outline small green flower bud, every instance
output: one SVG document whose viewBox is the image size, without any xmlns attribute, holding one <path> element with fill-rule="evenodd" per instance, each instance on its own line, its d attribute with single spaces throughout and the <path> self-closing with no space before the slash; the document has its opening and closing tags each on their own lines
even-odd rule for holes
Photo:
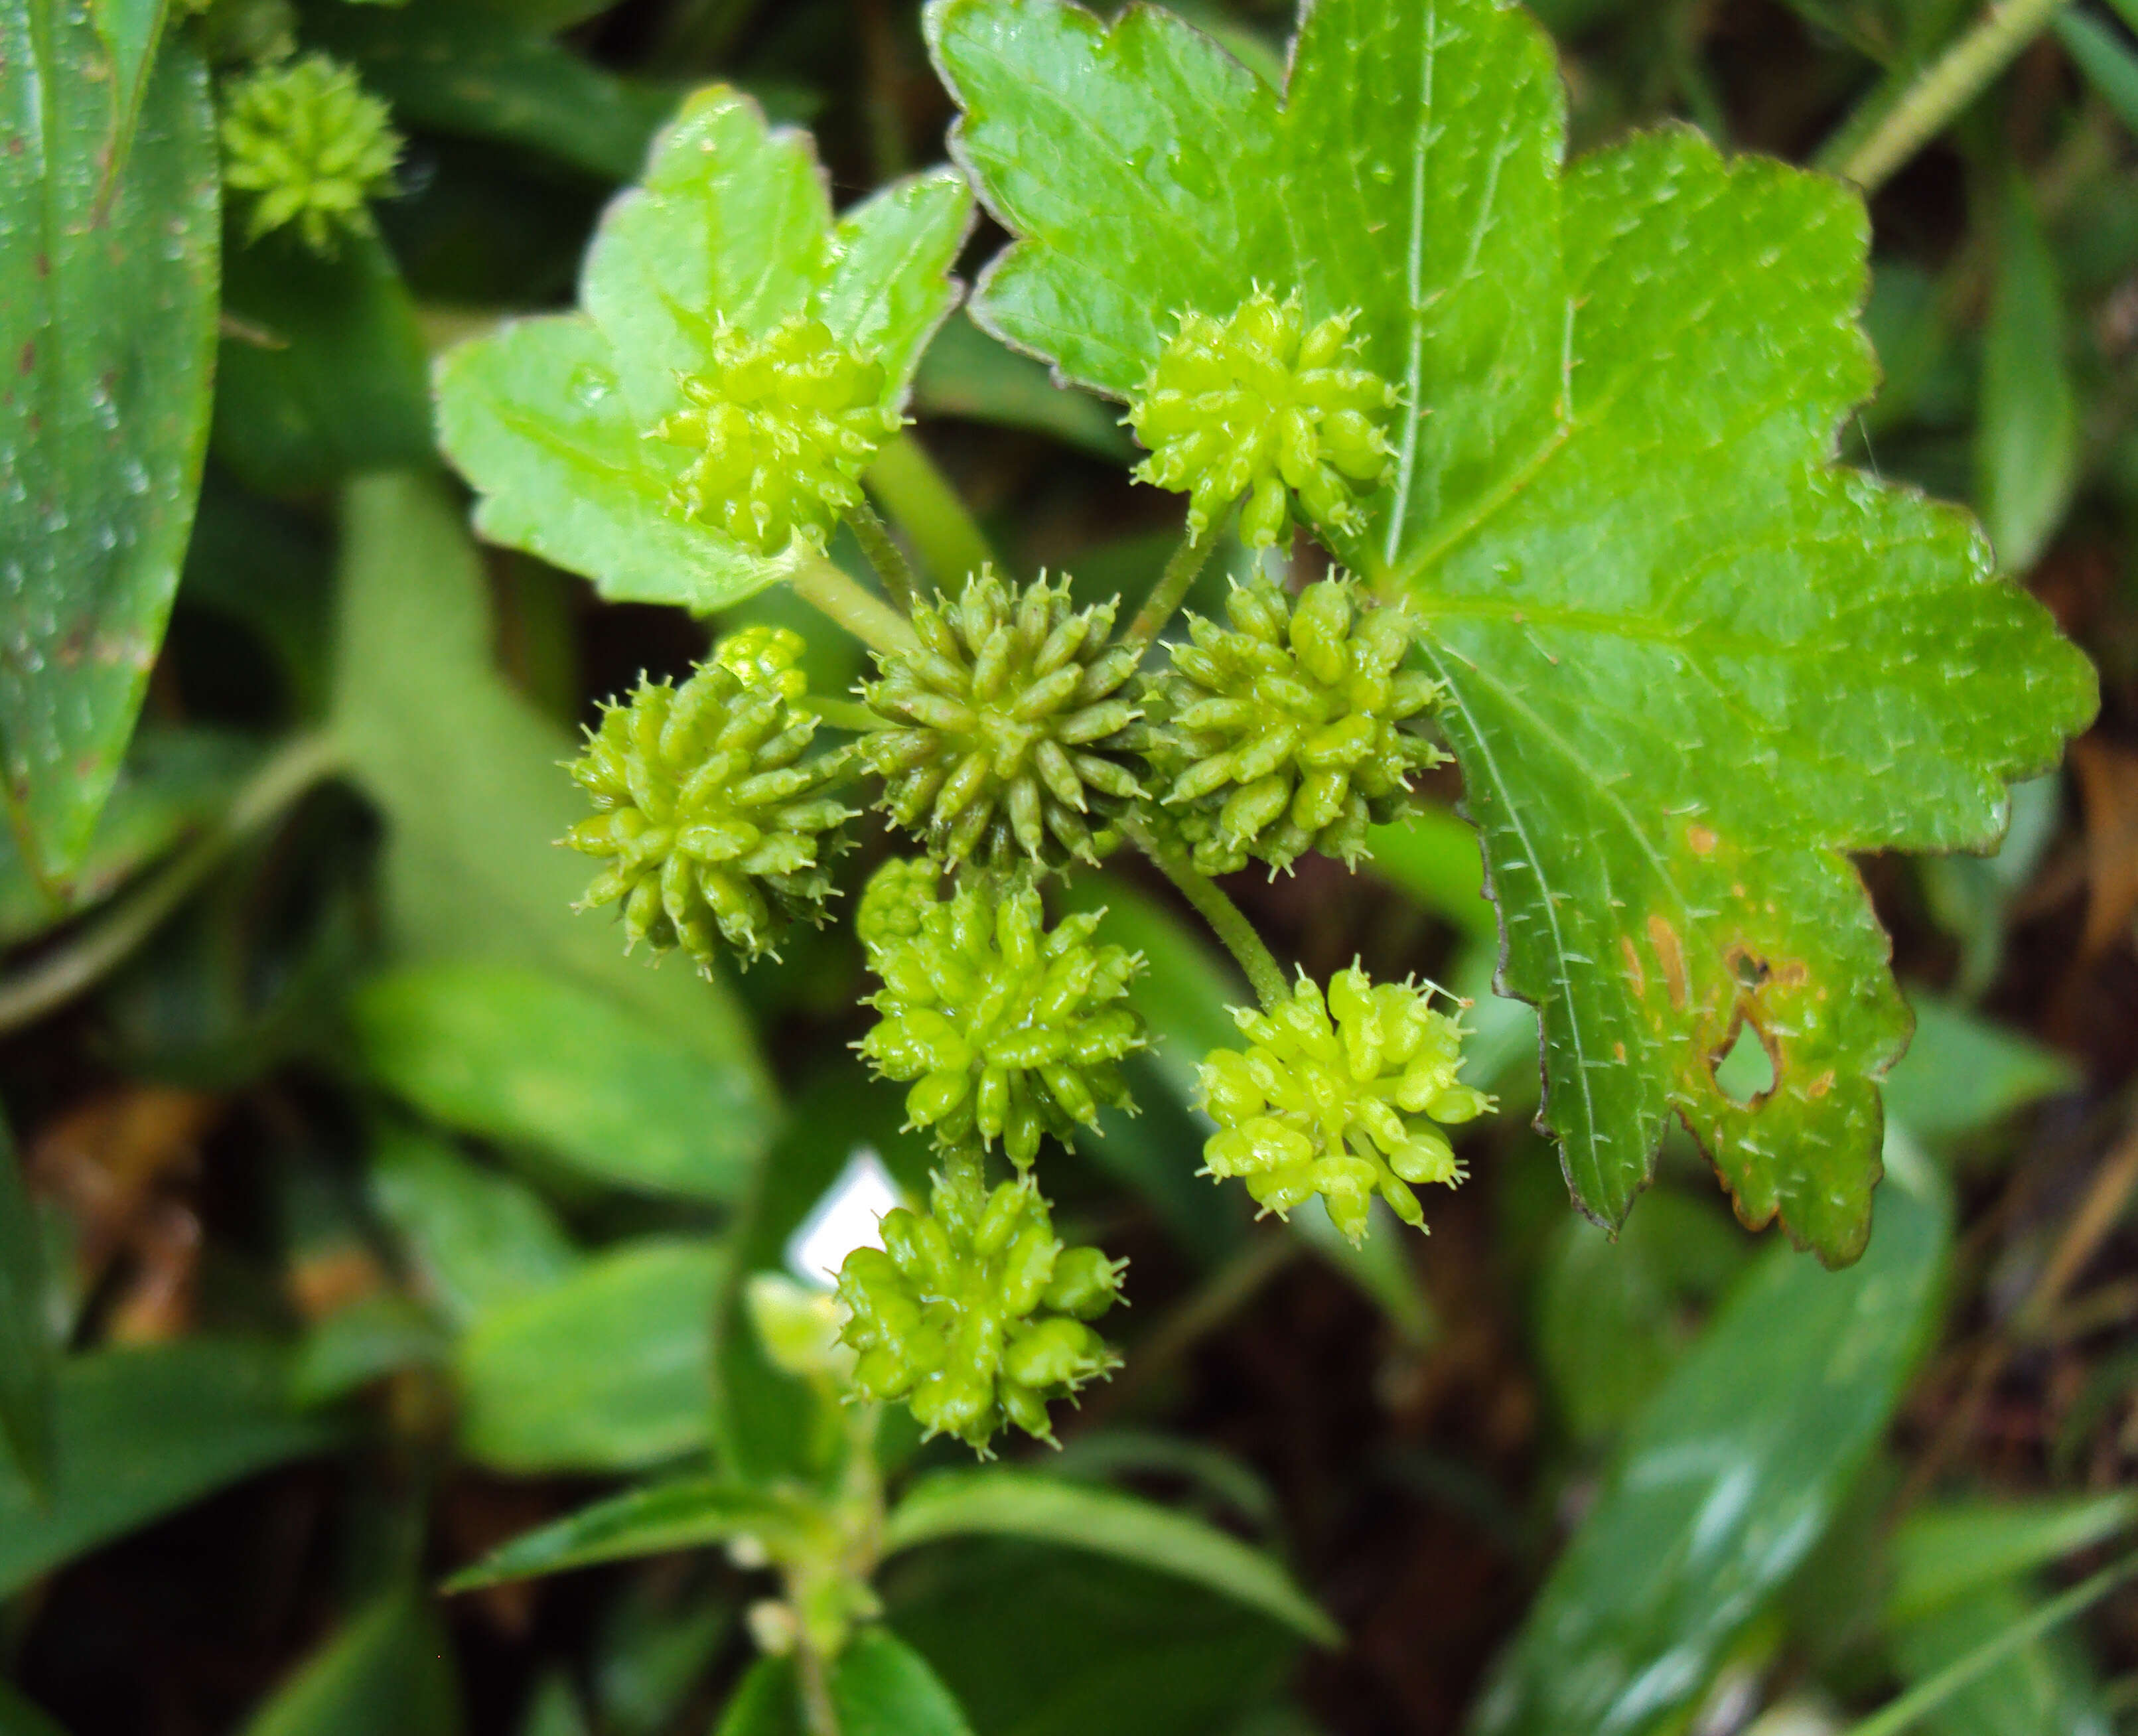
<svg viewBox="0 0 2138 1736">
<path fill-rule="evenodd" d="M 725 640 L 680 688 L 643 679 L 628 705 L 608 706 L 571 773 L 592 797 L 597 815 L 571 827 L 565 841 L 578 851 L 611 861 L 588 890 L 584 907 L 621 902 L 628 948 L 643 940 L 657 951 L 680 946 L 708 968 L 719 937 L 749 963 L 771 948 L 779 915 L 822 924 L 832 887 L 827 864 L 847 845 L 841 827 L 853 813 L 825 792 L 842 763 L 839 754 L 805 760 L 818 720 L 805 705 L 798 636 L 782 628 L 754 628 Z"/>
<path fill-rule="evenodd" d="M 1150 719 L 1145 737 L 1165 806 L 1172 811 L 1201 870 L 1213 875 L 1237 870 L 1251 856 L 1283 869 L 1310 847 L 1353 861 L 1365 851 L 1367 826 L 1392 821 L 1402 809 L 1413 773 L 1442 763 L 1445 756 L 1411 727 L 1438 705 L 1439 689 L 1426 676 L 1399 667 L 1413 641 L 1413 623 L 1401 607 L 1373 605 L 1349 579 L 1335 576 L 1308 586 L 1295 603 L 1266 578 L 1234 588 L 1227 605 L 1230 629 L 1190 614 L 1189 641 L 1172 646 L 1172 669 L 1149 679 L 1142 699 Z"/>
<path fill-rule="evenodd" d="M 1100 1103 L 1130 1107 L 1118 1064 L 1146 1042 L 1140 1021 L 1122 1003 L 1141 961 L 1117 946 L 1092 944 L 1096 914 L 1075 914 L 1047 929 L 1037 893 L 1027 884 L 995 893 L 974 885 L 915 911 L 924 888 L 906 864 L 881 870 L 862 900 L 871 963 L 886 985 L 870 1002 L 883 1017 L 858 1046 L 881 1076 L 911 1085 L 905 1105 L 912 1124 L 929 1128 L 940 1148 L 1001 1142 L 1020 1170 L 1032 1163 L 1042 1134 L 1066 1140 L 1076 1125 L 1094 1124 Z"/>
<path fill-rule="evenodd" d="M 1423 1212 L 1409 1184 L 1459 1183 L 1465 1173 L 1435 1122 L 1455 1125 L 1492 1108 L 1491 1099 L 1457 1080 L 1462 1030 L 1454 1017 L 1431 1008 L 1432 987 L 1374 983 L 1355 965 L 1333 978 L 1327 995 L 1302 976 L 1288 1002 L 1272 1012 L 1234 1007 L 1232 1017 L 1251 1041 L 1247 1051 L 1218 1050 L 1208 1056 L 1200 1071 L 1201 1105 L 1218 1127 L 1203 1148 L 1207 1174 L 1242 1178 L 1258 1205 L 1281 1217 L 1319 1192 L 1339 1228 L 1356 1244 L 1364 1235 L 1371 1197 L 1377 1191 L 1404 1222 L 1423 1228 Z"/>
<path fill-rule="evenodd" d="M 739 542 L 769 557 L 797 545 L 820 551 L 832 527 L 861 500 L 858 477 L 886 436 L 902 427 L 902 417 L 885 402 L 886 373 L 879 360 L 842 344 L 821 321 L 796 314 L 759 337 L 718 319 L 703 373 L 676 376 L 685 405 L 657 424 L 653 436 L 689 452 L 670 491 L 671 505 L 690 518 L 720 526 Z"/>
<path fill-rule="evenodd" d="M 842 1339 L 857 1353 L 854 1389 L 876 1402 L 905 1402 L 929 1432 L 954 1434 L 984 1456 L 993 1436 L 1008 1424 L 1053 1443 L 1046 1405 L 1111 1372 L 1119 1360 L 1085 1321 L 1099 1316 L 1118 1296 L 1125 1265 L 1090 1247 L 1066 1248 L 1054 1235 L 1048 1204 L 1028 1178 L 985 1191 L 977 1152 L 955 1153 L 935 1180 L 929 1214 L 898 1208 L 881 1220 L 885 1250 L 858 1247 L 847 1257 L 837 1293 L 847 1311 Z M 1056 1300 L 1073 1291 L 1076 1307 Z"/>
<path fill-rule="evenodd" d="M 1281 303 L 1259 288 L 1229 319 L 1186 313 L 1125 418 L 1151 455 L 1134 472 L 1140 480 L 1190 495 L 1189 529 L 1198 537 L 1232 500 L 1246 495 L 1240 534 L 1250 548 L 1271 547 L 1289 531 L 1289 494 L 1296 492 L 1316 521 L 1343 532 L 1355 532 L 1363 522 L 1352 485 L 1374 485 L 1385 474 L 1390 451 L 1379 418 L 1398 400 L 1394 388 L 1374 373 L 1349 363 L 1352 314 L 1338 314 L 1307 329 L 1297 293 Z"/>
<path fill-rule="evenodd" d="M 863 690 L 870 708 L 891 726 L 862 739 L 857 752 L 886 782 L 881 807 L 948 864 L 970 859 L 999 868 L 1022 859 L 1052 866 L 1071 856 L 1093 863 L 1110 838 L 1101 817 L 1143 792 L 1120 739 L 1138 714 L 1122 695 L 1138 661 L 1133 650 L 1109 644 L 1115 605 L 1072 610 L 1067 580 L 1011 588 L 985 569 L 969 577 L 958 600 L 916 607 L 912 618 L 920 648 L 909 653 L 876 653 L 880 679 Z"/>
<path fill-rule="evenodd" d="M 354 71 L 323 55 L 313 54 L 281 65 L 264 66 L 225 85 L 220 130 L 227 186 L 254 197 L 247 233 L 251 241 L 276 229 L 294 225 L 306 247 L 316 254 L 332 255 L 340 234 L 363 235 L 373 227 L 367 201 L 388 188 L 403 144 L 383 102 L 364 90 Z"/>
</svg>

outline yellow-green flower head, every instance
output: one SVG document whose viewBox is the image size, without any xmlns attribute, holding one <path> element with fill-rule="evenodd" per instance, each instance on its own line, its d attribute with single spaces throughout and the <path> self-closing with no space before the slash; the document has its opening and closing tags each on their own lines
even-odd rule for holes
<svg viewBox="0 0 2138 1736">
<path fill-rule="evenodd" d="M 1099 848 L 1089 823 L 1094 807 L 1133 800 L 1142 792 L 1116 739 L 1139 714 L 1122 695 L 1139 660 L 1135 649 L 1109 644 L 1115 604 L 1073 610 L 1067 580 L 1011 588 L 985 569 L 969 577 L 958 600 L 916 607 L 910 617 L 920 646 L 910 653 L 876 653 L 881 678 L 863 690 L 871 709 L 894 726 L 863 738 L 857 751 L 886 783 L 881 806 L 943 861 L 1007 866 L 1021 858 L 1053 866 L 1069 856 L 1096 862 Z"/>
<path fill-rule="evenodd" d="M 880 361 L 842 344 L 819 319 L 796 314 L 761 336 L 718 320 L 703 373 L 676 376 L 686 405 L 659 422 L 653 435 L 691 455 L 671 489 L 671 504 L 686 516 L 721 528 L 740 542 L 767 556 L 779 556 L 795 544 L 820 551 L 831 529 L 861 500 L 858 477 L 886 436 L 902 427 L 902 417 L 884 402 L 886 376 Z"/>
<path fill-rule="evenodd" d="M 224 86 L 221 129 L 224 181 L 230 188 L 253 195 L 247 236 L 253 241 L 274 230 L 293 225 L 306 246 L 317 254 L 332 254 L 340 234 L 363 235 L 372 228 L 368 200 L 388 187 L 402 144 L 383 102 L 364 90 L 354 71 L 323 55 L 314 54 L 281 65 L 261 67 Z"/>
<path fill-rule="evenodd" d="M 1288 534 L 1290 492 L 1296 492 L 1316 523 L 1354 533 L 1364 523 L 1352 485 L 1372 485 L 1384 475 L 1390 452 L 1379 419 L 1398 399 L 1395 389 L 1375 373 L 1350 363 L 1351 313 L 1333 315 L 1307 329 L 1297 294 L 1281 303 L 1259 288 L 1229 319 L 1185 313 L 1125 418 L 1151 455 L 1134 472 L 1144 482 L 1190 495 L 1189 529 L 1198 536 L 1233 500 L 1245 496 L 1240 534 L 1250 548 L 1270 547 Z"/>
<path fill-rule="evenodd" d="M 920 911 L 915 933 L 871 944 L 870 963 L 886 985 L 870 1002 L 883 1017 L 857 1046 L 881 1075 L 911 1085 L 905 1105 L 911 1125 L 929 1129 L 940 1149 L 999 1141 L 1021 1170 L 1032 1163 L 1043 1134 L 1067 1141 L 1076 1126 L 1095 1124 L 1099 1104 L 1131 1107 L 1118 1063 L 1146 1042 L 1140 1020 L 1125 1002 L 1141 959 L 1116 945 L 1093 944 L 1097 914 L 1074 913 L 1047 929 L 1037 893 L 1028 884 L 998 890 L 973 884 Z M 886 909 L 904 918 L 904 907 L 864 900 L 874 929 Z M 909 870 L 900 868 L 899 900 L 918 897 Z"/>
<path fill-rule="evenodd" d="M 1368 825 L 1389 822 L 1400 812 L 1413 773 L 1440 763 L 1445 756 L 1409 726 L 1434 710 L 1440 690 L 1427 675 L 1399 667 L 1413 641 L 1414 625 L 1401 607 L 1375 607 L 1349 580 L 1336 576 L 1309 585 L 1296 602 L 1264 578 L 1234 589 L 1227 603 L 1230 629 L 1191 614 L 1190 641 L 1173 646 L 1171 670 L 1150 680 L 1145 694 L 1150 755 L 1162 778 L 1161 794 L 1205 873 L 1235 872 L 1250 856 L 1284 869 L 1309 847 L 1353 861 L 1365 851 Z"/>
<path fill-rule="evenodd" d="M 931 858 L 888 859 L 872 874 L 857 903 L 855 925 L 857 935 L 871 954 L 918 937 L 926 914 L 940 901 L 941 869 Z"/>
<path fill-rule="evenodd" d="M 1364 1236 L 1372 1196 L 1378 1192 L 1404 1222 L 1423 1228 L 1424 1214 L 1409 1183 L 1457 1183 L 1464 1174 L 1445 1135 L 1435 1125 L 1465 1123 L 1492 1106 L 1487 1096 L 1457 1080 L 1462 1031 L 1454 1017 L 1431 1008 L 1431 987 L 1374 984 L 1355 966 L 1335 976 L 1326 995 L 1302 976 L 1290 1001 L 1273 1012 L 1234 1007 L 1232 1017 L 1251 1042 L 1247 1051 L 1217 1050 L 1206 1057 L 1198 1075 L 1203 1105 L 1219 1128 L 1204 1145 L 1205 1173 L 1242 1178 L 1259 1206 L 1281 1217 L 1319 1192 L 1336 1226 L 1355 1244 Z"/>
<path fill-rule="evenodd" d="M 718 937 L 749 962 L 769 949 L 777 934 L 774 914 L 822 924 L 831 885 L 827 864 L 847 844 L 839 829 L 852 812 L 824 792 L 840 767 L 841 755 L 804 760 L 818 721 L 804 702 L 800 638 L 783 628 L 753 628 L 730 638 L 680 687 L 643 679 L 627 705 L 608 706 L 571 773 L 593 799 L 597 815 L 573 827 L 565 841 L 583 853 L 611 859 L 586 893 L 584 908 L 621 901 L 628 948 L 643 941 L 657 951 L 680 946 L 709 968 Z"/>
<path fill-rule="evenodd" d="M 1009 1423 L 1052 1444 L 1047 1404 L 1110 1373 L 1119 1360 L 1088 1324 L 1115 1301 L 1125 1265 L 1089 1246 L 1067 1247 L 1054 1235 L 1047 1203 L 1028 1179 L 985 1191 L 977 1157 L 969 1156 L 935 1178 L 930 1214 L 896 1208 L 881 1221 L 881 1248 L 860 1247 L 847 1255 L 837 1293 L 849 1311 L 842 1340 L 859 1353 L 852 1378 L 855 1390 L 879 1402 L 905 1402 L 930 1434 L 954 1435 L 985 1456 L 989 1441 Z"/>
</svg>

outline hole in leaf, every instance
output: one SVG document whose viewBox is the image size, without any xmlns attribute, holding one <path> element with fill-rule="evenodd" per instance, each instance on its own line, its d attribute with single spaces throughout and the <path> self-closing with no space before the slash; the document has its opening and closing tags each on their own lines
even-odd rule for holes
<svg viewBox="0 0 2138 1736">
<path fill-rule="evenodd" d="M 1742 1022 L 1727 1052 L 1711 1064 L 1716 1086 L 1735 1104 L 1746 1107 L 1756 1105 L 1773 1091 L 1777 1080 L 1774 1061 L 1755 1026 L 1749 1022 Z"/>
</svg>

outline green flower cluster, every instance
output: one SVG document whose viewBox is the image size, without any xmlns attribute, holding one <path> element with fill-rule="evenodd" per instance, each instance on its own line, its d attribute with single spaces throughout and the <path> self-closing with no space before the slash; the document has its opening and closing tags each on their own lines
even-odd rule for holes
<svg viewBox="0 0 2138 1736">
<path fill-rule="evenodd" d="M 1151 455 L 1134 472 L 1140 480 L 1190 495 L 1189 529 L 1199 537 L 1228 505 L 1245 495 L 1240 534 L 1251 549 L 1274 545 L 1289 531 L 1289 494 L 1296 492 L 1316 524 L 1352 533 L 1364 523 L 1352 486 L 1377 483 L 1388 468 L 1389 447 L 1377 417 L 1398 402 L 1395 389 L 1374 372 L 1350 364 L 1351 314 L 1337 314 L 1307 329 L 1297 294 L 1281 302 L 1259 289 L 1225 320 L 1187 312 L 1131 407 L 1127 421 Z"/>
<path fill-rule="evenodd" d="M 879 1402 L 905 1402 L 930 1434 L 953 1434 L 984 1455 L 990 1440 L 1008 1423 L 1052 1444 L 1047 1404 L 1110 1373 L 1119 1360 L 1087 1324 L 1115 1303 L 1125 1265 L 1089 1246 L 1067 1247 L 1054 1235 L 1047 1203 L 1028 1178 L 985 1192 L 977 1153 L 954 1158 L 935 1179 L 929 1215 L 896 1208 L 881 1220 L 881 1247 L 857 1247 L 846 1256 L 837 1292 L 849 1312 L 842 1339 L 859 1353 L 852 1380 L 857 1392 Z"/>
<path fill-rule="evenodd" d="M 1433 710 L 1439 689 L 1427 675 L 1399 667 L 1413 641 L 1413 622 L 1402 607 L 1371 605 L 1346 578 L 1331 578 L 1308 586 L 1295 602 L 1265 578 L 1233 589 L 1227 603 L 1230 630 L 1191 614 L 1189 641 L 1172 646 L 1172 668 L 1145 685 L 1151 756 L 1197 866 L 1208 874 L 1236 871 L 1252 856 L 1281 869 L 1311 847 L 1351 862 L 1365 851 L 1367 827 L 1398 817 L 1413 773 L 1439 764 L 1445 756 L 1408 725 Z"/>
<path fill-rule="evenodd" d="M 691 518 L 720 526 L 738 541 L 766 555 L 779 555 L 795 544 L 821 551 L 831 527 L 861 501 L 858 477 L 882 441 L 902 426 L 902 417 L 885 402 L 886 379 L 881 363 L 841 344 L 821 320 L 796 314 L 760 336 L 717 319 L 703 373 L 676 376 L 686 404 L 657 425 L 655 436 L 691 454 L 671 489 L 671 504 Z"/>
<path fill-rule="evenodd" d="M 621 901 L 628 947 L 644 940 L 657 951 L 680 946 L 709 970 L 716 934 L 749 962 L 769 949 L 775 934 L 774 913 L 821 924 L 832 885 L 825 864 L 846 845 L 839 829 L 852 812 L 824 792 L 842 767 L 842 754 L 804 760 L 819 720 L 806 706 L 799 636 L 781 628 L 755 628 L 730 637 L 680 687 L 643 679 L 627 705 L 607 706 L 571 773 L 593 799 L 597 815 L 571 827 L 565 841 L 583 852 L 611 860 L 586 893 L 586 907 Z"/>
<path fill-rule="evenodd" d="M 1099 1104 L 1130 1107 L 1119 1062 L 1146 1043 L 1140 1019 L 1124 1002 L 1141 960 L 1116 945 L 1092 944 L 1097 914 L 1077 913 L 1047 929 L 1037 892 L 1026 883 L 997 890 L 979 881 L 962 885 L 945 901 L 928 900 L 911 864 L 890 864 L 886 890 L 872 885 L 863 903 L 863 927 L 872 966 L 886 986 L 870 1002 L 883 1016 L 857 1046 L 881 1075 L 910 1085 L 905 1105 L 912 1124 L 930 1129 L 940 1149 L 1000 1141 L 1020 1170 L 1032 1163 L 1043 1134 L 1066 1140 L 1076 1125 L 1095 1124 Z"/>
<path fill-rule="evenodd" d="M 1431 1008 L 1432 987 L 1374 983 L 1355 966 L 1335 976 L 1326 994 L 1302 976 L 1288 1002 L 1269 1012 L 1234 1007 L 1232 1017 L 1251 1042 L 1247 1051 L 1217 1050 L 1206 1057 L 1198 1076 L 1204 1108 L 1219 1127 L 1203 1148 L 1207 1173 L 1242 1178 L 1258 1205 L 1281 1216 L 1320 1193 L 1335 1225 L 1355 1244 L 1364 1236 L 1372 1197 L 1377 1191 L 1405 1222 L 1423 1227 L 1423 1212 L 1408 1183 L 1457 1183 L 1464 1174 L 1446 1137 L 1433 1123 L 1460 1124 L 1491 1107 L 1488 1097 L 1457 1080 L 1462 1030 L 1454 1017 Z"/>
<path fill-rule="evenodd" d="M 871 710 L 893 726 L 866 737 L 858 749 L 864 763 L 886 780 L 882 805 L 901 825 L 925 836 L 930 852 L 949 864 L 969 859 L 998 868 L 1023 859 L 1052 866 L 1067 855 L 1095 863 L 1098 851 L 1087 822 L 1093 805 L 1130 801 L 1142 794 L 1137 777 L 1121 756 L 1119 739 L 1138 714 L 1122 695 L 1139 661 L 1136 649 L 1109 644 L 1115 606 L 1073 610 L 1067 580 L 1011 588 L 985 569 L 969 577 L 958 600 L 916 607 L 910 615 L 919 647 L 909 652 L 876 653 L 881 678 L 863 690 Z"/>
<path fill-rule="evenodd" d="M 373 227 L 367 201 L 388 185 L 403 144 L 383 102 L 364 90 L 354 71 L 315 53 L 281 65 L 263 66 L 225 85 L 220 130 L 227 187 L 253 196 L 247 235 L 255 242 L 271 231 L 294 225 L 305 246 L 316 254 L 332 255 L 341 235 L 364 236 Z"/>
</svg>

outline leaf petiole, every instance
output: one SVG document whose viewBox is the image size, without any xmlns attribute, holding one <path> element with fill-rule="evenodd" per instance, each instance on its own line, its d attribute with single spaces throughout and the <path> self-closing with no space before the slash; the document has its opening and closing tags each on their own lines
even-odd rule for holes
<svg viewBox="0 0 2138 1736">
<path fill-rule="evenodd" d="M 1150 595 L 1123 635 L 1123 643 L 1141 649 L 1147 646 L 1167 627 L 1208 559 L 1230 508 L 1213 514 L 1200 534 L 1187 534 L 1174 550 Z"/>
<path fill-rule="evenodd" d="M 1123 831 L 1198 913 L 1242 968 L 1263 1007 L 1272 1012 L 1291 998 L 1291 990 L 1281 966 L 1247 919 L 1221 887 L 1194 866 L 1184 851 L 1160 840 L 1141 820 L 1131 817 L 1123 823 Z"/>
<path fill-rule="evenodd" d="M 968 507 L 936 466 L 924 446 L 909 433 L 901 433 L 884 443 L 864 476 L 864 483 L 880 499 L 886 513 L 909 539 L 925 568 L 947 592 L 956 590 L 967 575 L 998 563 L 989 542 Z"/>
</svg>

